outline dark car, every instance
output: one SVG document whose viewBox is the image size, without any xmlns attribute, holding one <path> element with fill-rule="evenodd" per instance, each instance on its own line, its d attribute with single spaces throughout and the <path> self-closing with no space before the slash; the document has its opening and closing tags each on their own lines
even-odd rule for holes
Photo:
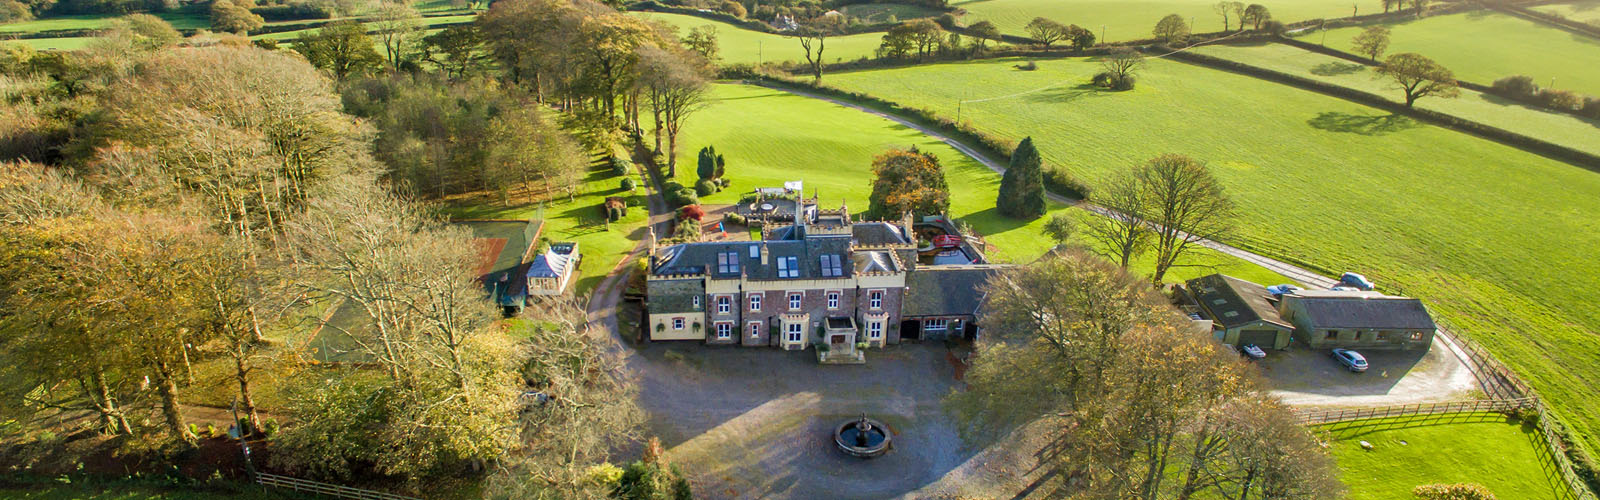
<svg viewBox="0 0 1600 500">
<path fill-rule="evenodd" d="M 1361 354 L 1356 351 L 1347 349 L 1334 349 L 1332 352 L 1332 357 L 1350 371 L 1359 373 L 1367 371 L 1368 367 L 1368 362 Z"/>
</svg>

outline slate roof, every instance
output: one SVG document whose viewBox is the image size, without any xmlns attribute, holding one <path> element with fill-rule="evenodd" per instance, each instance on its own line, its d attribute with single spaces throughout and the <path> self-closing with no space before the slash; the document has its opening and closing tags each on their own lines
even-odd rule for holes
<svg viewBox="0 0 1600 500">
<path fill-rule="evenodd" d="M 910 243 L 902 233 L 901 228 L 885 222 L 861 222 L 852 225 L 852 237 L 858 246 L 872 246 L 901 245 Z"/>
<path fill-rule="evenodd" d="M 679 244 L 658 251 L 660 262 L 652 271 L 655 275 L 710 275 L 714 278 L 731 279 L 743 276 L 752 280 L 844 279 L 853 276 L 854 266 L 845 266 L 841 276 L 825 276 L 822 271 L 821 255 L 838 255 L 842 258 L 849 254 L 849 238 L 839 236 L 835 237 L 816 237 L 799 240 L 747 242 L 704 242 Z M 736 253 L 740 274 L 719 274 L 718 253 Z M 799 270 L 794 276 L 780 276 L 778 260 L 785 257 L 794 257 Z M 749 249 L 753 246 L 764 247 L 768 254 L 767 264 L 763 265 L 758 251 L 753 258 Z"/>
<path fill-rule="evenodd" d="M 877 272 L 894 272 L 899 270 L 890 251 L 856 251 L 852 256 L 854 273 Z"/>
<path fill-rule="evenodd" d="M 1399 297 L 1347 296 L 1302 296 L 1291 299 L 1303 302 L 1308 322 L 1315 328 L 1325 329 L 1437 330 L 1437 326 L 1423 303 L 1419 299 Z"/>
<path fill-rule="evenodd" d="M 1260 321 L 1264 321 L 1291 330 L 1293 326 L 1283 321 L 1272 304 L 1268 299 L 1270 295 L 1262 285 L 1220 274 L 1213 274 L 1188 281 L 1187 288 L 1212 321 L 1228 329 Z"/>
<path fill-rule="evenodd" d="M 963 267 L 957 268 L 922 268 L 907 274 L 905 294 L 902 303 L 902 317 L 966 315 L 975 315 L 983 300 L 982 285 L 1000 269 L 993 267 Z"/>
<path fill-rule="evenodd" d="M 705 304 L 695 307 L 693 302 L 696 297 L 704 296 L 704 287 L 701 281 L 694 279 L 684 280 L 651 280 L 647 282 L 648 313 L 653 314 L 702 312 Z"/>
</svg>

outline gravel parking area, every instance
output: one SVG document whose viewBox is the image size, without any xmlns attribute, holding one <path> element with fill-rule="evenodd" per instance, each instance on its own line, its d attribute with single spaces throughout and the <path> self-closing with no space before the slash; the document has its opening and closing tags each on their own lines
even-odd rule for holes
<svg viewBox="0 0 1600 500">
<path fill-rule="evenodd" d="M 1352 373 L 1330 357 L 1330 350 L 1315 350 L 1294 342 L 1287 351 L 1269 351 L 1267 359 L 1257 362 L 1274 393 L 1291 405 L 1301 408 L 1399 405 L 1464 399 L 1479 387 L 1473 373 L 1438 337 L 1426 353 L 1419 351 L 1359 351 L 1367 358 L 1370 368 L 1366 373 Z"/>
<path fill-rule="evenodd" d="M 866 366 L 818 366 L 814 353 L 662 342 L 634 348 L 627 365 L 641 382 L 641 405 L 652 415 L 648 429 L 669 448 L 669 458 L 690 474 L 698 498 L 943 498 L 976 493 L 989 497 L 998 491 L 1019 492 L 1030 478 L 1011 463 L 1033 463 L 1027 446 L 1009 446 L 1005 449 L 973 450 L 963 443 L 952 420 L 943 410 L 942 398 L 958 385 L 950 351 L 941 345 L 903 345 L 869 352 Z M 894 432 L 894 450 L 881 458 L 865 460 L 845 456 L 832 445 L 832 426 L 865 414 L 883 422 Z"/>
</svg>

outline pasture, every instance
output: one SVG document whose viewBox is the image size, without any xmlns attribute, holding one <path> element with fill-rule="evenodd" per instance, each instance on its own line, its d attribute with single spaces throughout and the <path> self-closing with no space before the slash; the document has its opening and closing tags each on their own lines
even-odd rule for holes
<svg viewBox="0 0 1600 500">
<path fill-rule="evenodd" d="M 805 62 L 805 53 L 797 39 L 780 35 L 749 30 L 726 23 L 688 15 L 652 12 L 629 12 L 642 19 L 661 22 L 676 27 L 680 37 L 693 28 L 706 25 L 716 26 L 718 34 L 721 64 L 755 64 L 759 62 Z M 882 33 L 864 33 L 853 35 L 831 37 L 826 40 L 823 58 L 830 63 L 853 60 L 872 56 L 881 42 Z"/>
<path fill-rule="evenodd" d="M 1195 32 L 1213 32 L 1223 30 L 1222 17 L 1213 10 L 1214 0 L 968 0 L 952 2 L 952 6 L 967 10 L 961 21 L 968 25 L 984 20 L 992 21 L 1006 34 L 1027 36 L 1025 26 L 1036 17 L 1045 17 L 1064 24 L 1075 24 L 1094 31 L 1104 41 L 1121 41 L 1151 38 L 1151 32 L 1158 20 L 1169 14 L 1176 14 L 1193 21 Z M 1278 20 L 1289 22 L 1318 18 L 1346 17 L 1352 15 L 1352 2 L 1336 0 L 1294 0 L 1287 2 L 1262 2 Z M 1365 14 L 1377 5 L 1359 1 L 1360 13 Z M 1231 28 L 1238 27 L 1238 20 L 1230 17 Z"/>
<path fill-rule="evenodd" d="M 110 26 L 113 21 L 122 16 L 111 14 L 90 14 L 84 15 L 53 16 L 23 22 L 0 24 L 0 33 L 20 33 L 56 30 L 102 29 Z M 178 10 L 153 14 L 172 24 L 175 29 L 196 29 L 209 28 L 210 22 L 207 12 L 201 7 L 192 7 Z"/>
<path fill-rule="evenodd" d="M 1514 75 L 1530 75 L 1539 85 L 1565 89 L 1591 95 L 1600 95 L 1600 39 L 1579 35 L 1529 20 L 1491 11 L 1470 12 L 1437 16 L 1388 24 L 1392 31 L 1389 53 L 1415 52 L 1433 59 L 1453 71 L 1458 79 L 1488 85 L 1498 78 Z M 1346 51 L 1351 51 L 1351 38 L 1362 31 L 1363 27 L 1346 27 L 1327 31 L 1324 45 Z M 1323 43 L 1324 33 L 1307 31 L 1300 39 L 1312 43 Z"/>
<path fill-rule="evenodd" d="M 1593 24 L 1600 23 L 1600 0 L 1580 0 L 1571 2 L 1532 6 L 1528 8 L 1544 13 L 1560 15 L 1576 21 Z"/>
<path fill-rule="evenodd" d="M 1329 439 L 1330 451 L 1339 466 L 1343 480 L 1349 487 L 1349 500 L 1397 500 L 1414 498 L 1411 492 L 1417 485 L 1468 482 L 1481 484 L 1501 499 L 1552 500 L 1567 497 L 1561 493 L 1564 488 L 1555 474 L 1537 431 L 1494 412 L 1420 417 L 1406 417 L 1345 422 L 1314 427 L 1314 432 Z M 1366 451 L 1360 445 L 1361 440 L 1369 442 L 1374 448 Z"/>
<path fill-rule="evenodd" d="M 842 6 L 839 9 L 842 13 L 860 18 L 867 23 L 877 23 L 908 20 L 918 18 L 939 16 L 942 12 L 938 10 L 918 5 L 887 3 L 864 3 Z"/>
<path fill-rule="evenodd" d="M 866 210 L 872 175 L 870 171 L 873 157 L 887 150 L 914 147 L 939 157 L 951 190 L 951 216 L 963 219 L 997 248 L 991 257 L 1023 263 L 1039 257 L 1054 244 L 1041 233 L 1048 216 L 1027 222 L 1000 216 L 994 208 L 1000 176 L 976 161 L 940 141 L 892 121 L 851 108 L 761 87 L 718 83 L 713 93 L 714 104 L 690 118 L 680 139 L 678 181 L 692 186 L 697 150 L 711 144 L 727 158 L 727 175 L 732 182 L 731 187 L 701 200 L 707 204 L 736 203 L 741 195 L 758 187 L 776 187 L 787 181 L 802 180 L 807 194 L 818 193 L 823 207 L 835 207 L 845 201 L 855 214 Z M 1287 278 L 1243 262 L 1205 251 L 1186 263 L 1199 266 L 1173 271 L 1185 278 L 1206 274 L 1214 269 L 1243 278 L 1272 283 L 1288 282 Z M 1050 214 L 1065 213 L 1081 220 L 1089 214 L 1058 204 L 1051 204 Z M 1136 269 L 1149 269 L 1150 263 L 1138 263 Z"/>
<path fill-rule="evenodd" d="M 1600 154 L 1600 121 L 1550 111 L 1497 96 L 1461 88 L 1461 96 L 1452 99 L 1424 98 L 1415 103 L 1418 108 L 1433 110 L 1537 138 L 1590 153 Z M 1398 103 L 1404 103 L 1403 94 L 1394 88 L 1390 80 L 1377 78 L 1372 67 L 1283 44 L 1261 43 L 1246 45 L 1214 45 L 1197 48 L 1195 52 L 1380 95 Z"/>
<path fill-rule="evenodd" d="M 1582 375 L 1600 369 L 1600 305 L 1579 291 L 1600 287 L 1600 265 L 1592 256 L 1599 244 L 1600 174 L 1335 98 L 1243 76 L 1170 61 L 1150 60 L 1140 74 L 1136 90 L 1108 93 L 1085 84 L 1100 67 L 1093 59 L 1040 60 L 1036 72 L 1013 69 L 1021 60 L 1007 59 L 832 74 L 824 82 L 955 116 L 960 99 L 963 119 L 990 133 L 1013 140 L 1032 135 L 1047 162 L 1066 166 L 1091 183 L 1161 153 L 1182 153 L 1210 163 L 1239 208 L 1235 231 L 1224 240 L 1239 246 L 1335 274 L 1347 270 L 1363 272 L 1387 291 L 1424 298 L 1435 314 L 1487 345 L 1548 397 L 1582 438 L 1595 447 L 1600 404 Z"/>
</svg>

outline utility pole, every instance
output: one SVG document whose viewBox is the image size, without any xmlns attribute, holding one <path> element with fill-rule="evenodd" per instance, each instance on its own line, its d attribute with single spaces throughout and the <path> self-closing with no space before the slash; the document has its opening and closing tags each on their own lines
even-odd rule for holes
<svg viewBox="0 0 1600 500">
<path fill-rule="evenodd" d="M 1327 33 L 1326 28 L 1326 20 L 1324 19 L 1318 29 L 1322 32 L 1322 39 L 1320 45 L 1325 46 L 1326 37 Z"/>
<path fill-rule="evenodd" d="M 1100 40 L 1100 44 L 1105 44 L 1109 42 L 1106 38 L 1106 26 L 1102 24 L 1102 34 Z"/>
<path fill-rule="evenodd" d="M 758 40 L 758 62 L 757 69 L 763 64 L 763 45 L 764 45 L 762 40 Z"/>
</svg>

